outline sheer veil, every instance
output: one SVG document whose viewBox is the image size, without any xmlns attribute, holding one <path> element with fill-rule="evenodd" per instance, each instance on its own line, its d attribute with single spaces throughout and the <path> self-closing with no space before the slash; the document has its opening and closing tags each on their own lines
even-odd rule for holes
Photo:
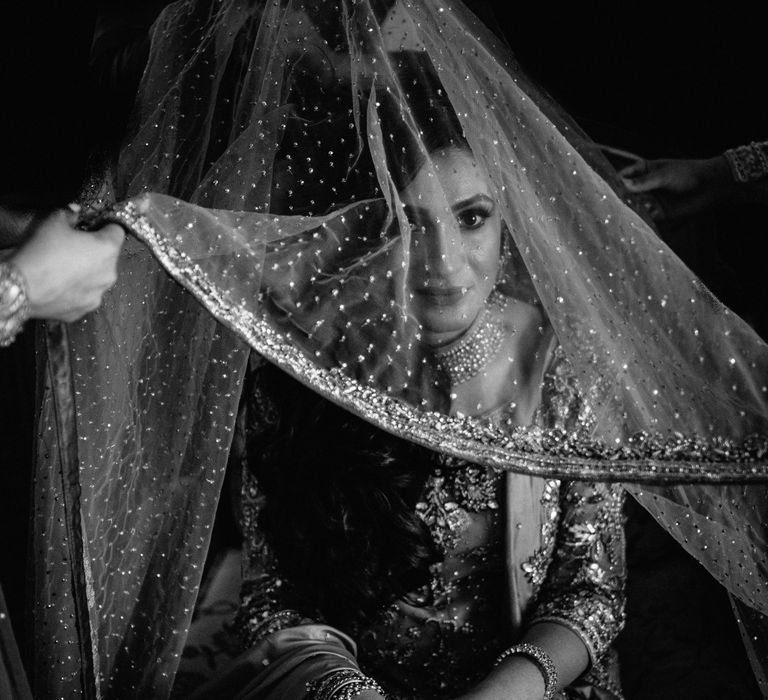
<svg viewBox="0 0 768 700">
<path fill-rule="evenodd" d="M 328 398 L 393 434 L 472 461 L 534 475 L 620 482 L 730 591 L 757 646 L 767 603 L 768 349 L 749 327 L 714 298 L 625 201 L 620 183 L 585 135 L 525 76 L 506 49 L 459 2 L 348 0 L 305 3 L 290 0 L 197 2 L 173 3 L 158 19 L 130 130 L 114 174 L 91 200 L 91 220 L 116 219 L 131 229 L 118 284 L 98 313 L 70 328 L 68 337 L 50 337 L 50 368 L 42 413 L 36 503 L 36 672 L 40 692 L 70 697 L 168 696 L 191 617 L 224 471 L 249 347 Z M 434 132 L 448 132 L 453 149 L 468 151 L 504 226 L 495 290 L 511 301 L 536 309 L 561 350 L 585 407 L 583 425 L 573 432 L 530 426 L 512 415 L 505 424 L 451 410 L 452 396 L 423 342 L 423 326 L 410 284 L 420 239 L 402 196 L 415 168 L 439 180 L 441 161 L 431 143 Z"/>
</svg>

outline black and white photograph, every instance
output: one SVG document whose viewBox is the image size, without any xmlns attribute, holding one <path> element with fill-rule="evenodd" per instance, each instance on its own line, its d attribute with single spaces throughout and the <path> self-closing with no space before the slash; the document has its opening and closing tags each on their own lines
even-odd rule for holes
<svg viewBox="0 0 768 700">
<path fill-rule="evenodd" d="M 755 3 L 704 4 L 650 0 L 526 3 L 499 0 L 11 0 L 0 15 L 0 700 L 757 700 L 768 697 L 768 245 L 768 108 L 765 104 L 766 33 Z"/>
</svg>

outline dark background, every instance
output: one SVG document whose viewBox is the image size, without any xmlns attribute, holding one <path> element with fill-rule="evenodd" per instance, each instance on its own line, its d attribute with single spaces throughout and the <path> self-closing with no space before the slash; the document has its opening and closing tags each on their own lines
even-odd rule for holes
<svg viewBox="0 0 768 700">
<path fill-rule="evenodd" d="M 551 93 L 595 140 L 652 157 L 707 157 L 752 140 L 768 140 L 768 110 L 764 104 L 766 28 L 755 20 L 756 4 L 739 1 L 707 5 L 668 1 L 504 2 L 499 0 L 477 5 L 480 16 L 492 15 L 523 67 Z M 88 80 L 87 61 L 98 2 L 27 1 L 4 4 L 0 12 L 0 198 L 64 204 L 76 195 L 84 172 L 88 141 L 112 117 Z M 740 690 L 730 682 L 748 676 L 725 597 L 709 577 L 636 507 L 630 506 L 628 530 L 630 549 L 630 620 L 622 644 L 627 660 L 624 672 L 628 695 L 635 698 L 735 698 L 756 696 L 746 684 Z M 32 334 L 28 333 L 0 357 L 0 575 L 22 642 L 26 639 L 22 611 L 34 399 Z M 732 204 L 663 234 L 668 241 L 721 299 L 768 337 L 765 304 L 763 240 L 766 234 L 765 207 Z"/>
</svg>

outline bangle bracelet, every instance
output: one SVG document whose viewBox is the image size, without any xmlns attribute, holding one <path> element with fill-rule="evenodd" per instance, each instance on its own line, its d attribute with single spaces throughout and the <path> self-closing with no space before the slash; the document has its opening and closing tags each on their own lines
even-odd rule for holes
<svg viewBox="0 0 768 700">
<path fill-rule="evenodd" d="M 359 679 L 362 675 L 358 669 L 352 668 L 341 668 L 328 673 L 320 678 L 307 683 L 307 689 L 310 697 L 314 700 L 330 700 L 333 694 L 349 681 L 353 681 Z"/>
<path fill-rule="evenodd" d="M 558 681 L 556 668 L 550 656 L 541 647 L 528 643 L 520 643 L 509 648 L 500 654 L 496 661 L 495 665 L 499 665 L 503 661 L 509 657 L 515 655 L 521 655 L 530 658 L 535 664 L 541 673 L 545 683 L 545 689 L 543 700 L 552 700 L 557 690 Z"/>
<path fill-rule="evenodd" d="M 374 690 L 384 698 L 384 693 L 382 688 L 377 682 L 370 678 L 363 680 L 353 681 L 347 685 L 333 696 L 333 700 L 352 700 L 366 690 Z"/>
<path fill-rule="evenodd" d="M 737 182 L 744 183 L 768 177 L 768 142 L 752 143 L 725 151 L 724 155 L 730 167 L 733 177 Z"/>
<path fill-rule="evenodd" d="M 384 691 L 376 681 L 354 668 L 342 668 L 331 672 L 316 680 L 307 683 L 307 690 L 312 700 L 351 700 L 361 693 L 366 690 L 374 690 L 384 697 Z"/>
<path fill-rule="evenodd" d="M 30 311 L 26 283 L 20 270 L 12 262 L 1 262 L 0 267 L 0 347 L 6 347 L 10 345 L 18 334 L 29 316 Z"/>
</svg>

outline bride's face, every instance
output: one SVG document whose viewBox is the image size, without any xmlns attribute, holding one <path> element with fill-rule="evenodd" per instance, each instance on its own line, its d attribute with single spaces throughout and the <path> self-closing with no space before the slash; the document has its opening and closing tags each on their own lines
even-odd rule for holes
<svg viewBox="0 0 768 700">
<path fill-rule="evenodd" d="M 411 243 L 408 272 L 408 285 L 415 314 L 422 326 L 425 343 L 434 347 L 443 345 L 463 334 L 477 317 L 494 286 L 498 271 L 501 239 L 501 221 L 496 201 L 492 197 L 490 187 L 475 163 L 472 154 L 465 150 L 451 149 L 431 155 L 431 165 L 426 163 L 400 195 L 411 226 Z"/>
</svg>

